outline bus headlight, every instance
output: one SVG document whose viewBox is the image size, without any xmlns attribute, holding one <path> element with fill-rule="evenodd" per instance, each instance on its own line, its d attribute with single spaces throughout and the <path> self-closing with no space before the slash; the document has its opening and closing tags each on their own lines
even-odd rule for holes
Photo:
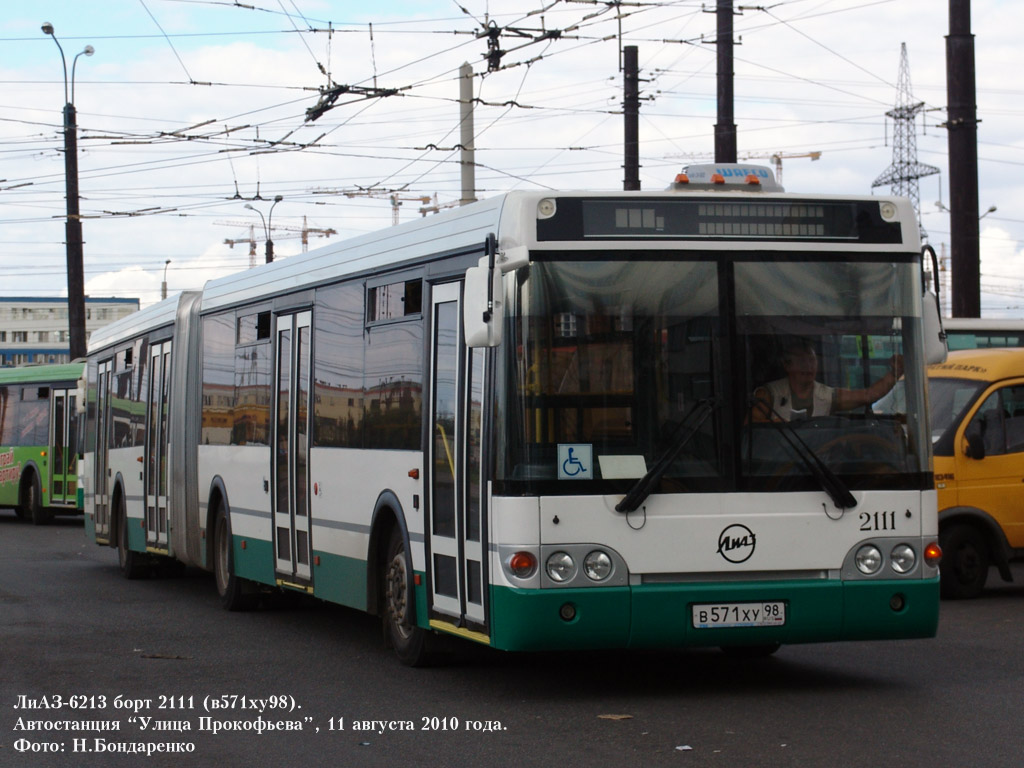
<svg viewBox="0 0 1024 768">
<path fill-rule="evenodd" d="M 894 571 L 901 574 L 907 573 L 913 569 L 916 563 L 916 553 L 909 545 L 903 544 L 898 544 L 892 551 L 890 557 L 890 564 Z"/>
<path fill-rule="evenodd" d="M 559 551 L 552 554 L 546 561 L 546 573 L 551 580 L 558 583 L 563 583 L 569 581 L 575 576 L 576 570 L 576 564 L 572 557 L 567 553 L 563 551 Z"/>
<path fill-rule="evenodd" d="M 583 566 L 585 575 L 593 581 L 602 581 L 610 576 L 614 567 L 611 559 L 606 552 L 600 550 L 596 550 L 589 553 L 584 560 Z"/>
<path fill-rule="evenodd" d="M 870 575 L 878 572 L 882 564 L 882 555 L 878 548 L 873 545 L 865 545 L 858 550 L 854 558 L 856 566 L 860 572 Z"/>
</svg>

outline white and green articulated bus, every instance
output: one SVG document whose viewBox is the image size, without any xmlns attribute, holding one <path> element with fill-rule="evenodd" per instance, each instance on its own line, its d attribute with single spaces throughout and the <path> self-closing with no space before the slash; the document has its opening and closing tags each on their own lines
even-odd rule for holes
<svg viewBox="0 0 1024 768">
<path fill-rule="evenodd" d="M 89 350 L 86 446 L 82 465 L 88 530 L 98 543 L 117 546 L 125 576 L 171 562 L 210 570 L 225 608 L 249 609 L 274 590 L 296 591 L 381 616 L 391 645 L 405 664 L 424 663 L 442 633 L 508 650 L 714 646 L 757 655 L 790 643 L 928 637 L 936 632 L 939 600 L 937 528 L 924 376 L 933 298 L 924 292 L 918 229 L 910 203 L 896 198 L 789 195 L 778 189 L 765 168 L 694 168 L 664 192 L 514 192 L 217 280 L 94 332 Z M 792 372 L 795 347 L 817 378 L 809 400 L 780 384 Z M 901 412 L 876 416 L 868 399 L 885 393 L 901 375 L 906 398 Z"/>
</svg>

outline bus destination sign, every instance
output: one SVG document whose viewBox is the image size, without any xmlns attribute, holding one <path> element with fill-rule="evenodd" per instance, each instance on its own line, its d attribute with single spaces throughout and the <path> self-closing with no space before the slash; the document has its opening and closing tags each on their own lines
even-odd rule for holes
<svg viewBox="0 0 1024 768">
<path fill-rule="evenodd" d="M 876 201 L 831 201 L 706 199 L 638 198 L 623 199 L 605 198 L 558 198 L 555 215 L 538 221 L 538 241 L 554 241 L 635 239 L 678 240 L 766 240 L 875 243 L 901 243 L 900 223 L 883 221 Z"/>
</svg>

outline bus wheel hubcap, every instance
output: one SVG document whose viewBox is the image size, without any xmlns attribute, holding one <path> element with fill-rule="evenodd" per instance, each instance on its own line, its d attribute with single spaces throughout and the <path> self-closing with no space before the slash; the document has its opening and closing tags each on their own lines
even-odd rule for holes
<svg viewBox="0 0 1024 768">
<path fill-rule="evenodd" d="M 387 584 L 387 597 L 388 611 L 394 629 L 404 637 L 408 637 L 410 631 L 407 622 L 406 612 L 407 606 L 407 589 L 404 557 L 399 553 L 393 557 L 388 571 Z"/>
</svg>

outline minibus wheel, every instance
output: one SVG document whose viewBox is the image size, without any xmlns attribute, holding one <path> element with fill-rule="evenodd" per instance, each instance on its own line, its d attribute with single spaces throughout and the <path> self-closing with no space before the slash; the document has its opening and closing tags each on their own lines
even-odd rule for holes
<svg viewBox="0 0 1024 768">
<path fill-rule="evenodd" d="M 976 526 L 960 522 L 944 530 L 939 536 L 943 554 L 940 572 L 941 592 L 943 597 L 951 599 L 969 599 L 980 595 L 985 585 L 991 560 L 988 543 L 984 535 Z"/>
</svg>

